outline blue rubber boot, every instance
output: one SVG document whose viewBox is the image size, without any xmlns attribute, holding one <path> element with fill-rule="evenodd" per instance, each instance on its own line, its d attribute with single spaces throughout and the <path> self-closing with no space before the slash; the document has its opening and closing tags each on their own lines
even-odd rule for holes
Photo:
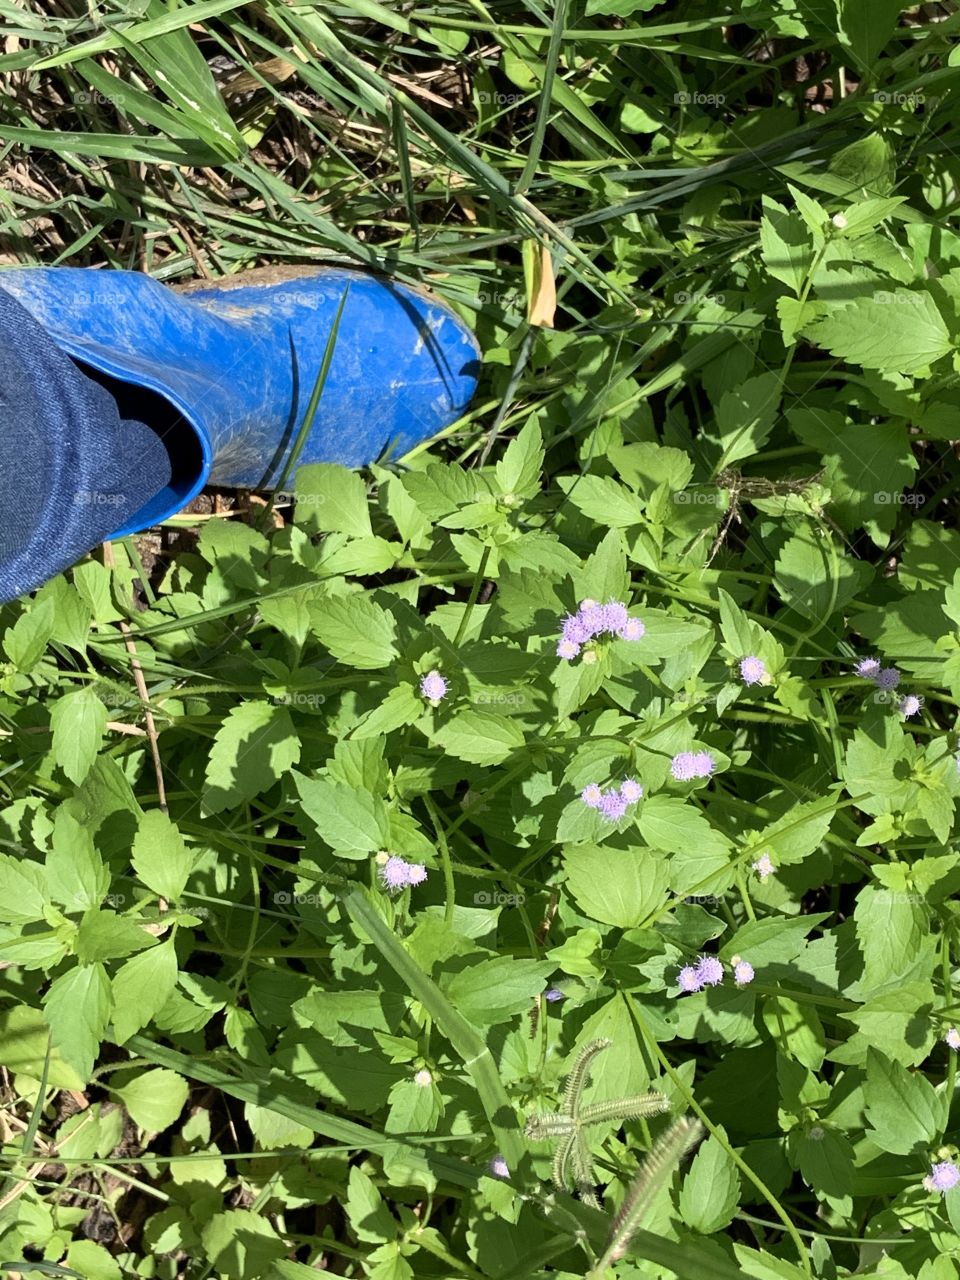
<svg viewBox="0 0 960 1280">
<path fill-rule="evenodd" d="M 446 305 L 427 292 L 355 270 L 332 268 L 262 268 L 212 282 L 170 288 L 141 273 L 80 268 L 27 268 L 0 271 L 0 286 L 16 299 L 85 375 L 112 392 L 123 418 L 145 422 L 155 430 L 170 454 L 170 481 L 124 517 L 107 536 L 117 537 L 143 530 L 180 510 L 207 484 L 270 490 L 279 479 L 304 419 L 340 303 L 346 296 L 330 368 L 299 464 L 322 461 L 355 467 L 401 455 L 458 419 L 473 396 L 479 369 L 479 350 L 470 330 Z"/>
</svg>

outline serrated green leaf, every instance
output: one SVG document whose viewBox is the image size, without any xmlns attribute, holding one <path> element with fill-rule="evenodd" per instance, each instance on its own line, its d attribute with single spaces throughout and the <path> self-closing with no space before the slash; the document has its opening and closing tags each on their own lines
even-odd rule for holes
<svg viewBox="0 0 960 1280">
<path fill-rule="evenodd" d="M 542 435 L 538 423 L 532 417 L 507 447 L 504 458 L 495 465 L 496 479 L 503 493 L 529 497 L 536 491 L 544 458 Z"/>
<path fill-rule="evenodd" d="M 866 1080 L 863 1087 L 866 1115 L 877 1141 L 884 1150 L 900 1154 L 909 1154 L 919 1147 L 928 1146 L 935 1138 L 943 1121 L 943 1107 L 932 1086 L 922 1075 L 907 1070 L 901 1063 L 891 1060 L 872 1046 L 866 1053 Z"/>
<path fill-rule="evenodd" d="M 53 735 L 53 748 L 55 759 L 69 779 L 76 784 L 82 783 L 93 764 L 100 749 L 109 716 L 106 707 L 91 689 L 83 688 L 59 697 L 51 712 L 50 719 Z"/>
<path fill-rule="evenodd" d="M 314 463 L 298 467 L 295 483 L 295 523 L 311 532 L 341 532 L 359 538 L 372 536 L 372 532 L 366 488 L 361 475 L 335 463 Z"/>
<path fill-rule="evenodd" d="M 149 810 L 141 815 L 133 845 L 132 862 L 137 875 L 146 886 L 169 901 L 178 901 L 189 877 L 194 859 L 187 849 L 179 830 L 167 815 L 160 810 Z"/>
<path fill-rule="evenodd" d="M 357 788 L 351 788 L 327 778 L 309 778 L 292 769 L 292 774 L 300 796 L 303 810 L 316 825 L 323 840 L 337 852 L 349 857 L 358 858 L 385 847 L 389 838 L 385 807 L 381 799 Z"/>
<path fill-rule="evenodd" d="M 921 373 L 952 350 L 953 344 L 948 328 L 931 294 L 925 291 L 896 288 L 848 303 L 829 306 L 823 315 L 804 326 L 804 333 L 817 345 L 853 365 L 869 369 L 908 374 Z"/>
<path fill-rule="evenodd" d="M 310 602 L 311 626 L 313 632 L 340 663 L 363 670 L 374 670 L 389 666 L 397 656 L 396 639 L 396 625 L 393 617 L 367 595 L 353 594 L 345 596 L 330 597 Z"/>
<path fill-rule="evenodd" d="M 39 662 L 52 635 L 55 625 L 55 607 L 52 598 L 38 599 L 28 611 L 22 614 L 15 624 L 4 633 L 3 646 L 6 655 L 20 672 L 30 672 Z"/>
<path fill-rule="evenodd" d="M 782 390 L 779 374 L 766 372 L 747 380 L 738 387 L 725 392 L 716 409 L 716 431 L 720 453 L 717 471 L 758 452 L 766 441 L 777 417 Z"/>
<path fill-rule="evenodd" d="M 164 1006 L 176 986 L 178 967 L 172 939 L 168 940 L 126 961 L 117 971 L 112 980 L 114 1009 L 113 1016 L 113 1032 L 117 1043 L 122 1044 L 131 1036 L 149 1024 Z"/>
<path fill-rule="evenodd" d="M 809 230 L 798 215 L 790 212 L 770 196 L 763 195 L 763 217 L 761 223 L 761 246 L 764 265 L 771 276 L 787 285 L 798 297 L 801 293 L 806 276 L 813 264 L 814 250 Z"/>
<path fill-rule="evenodd" d="M 16 923 L 27 923 L 44 919 L 44 907 L 51 899 L 46 872 L 44 868 L 28 860 L 0 853 L 0 920 Z"/>
<path fill-rule="evenodd" d="M 490 765 L 501 763 L 514 751 L 524 746 L 525 740 L 521 727 L 511 718 L 492 712 L 469 709 L 453 715 L 434 735 L 434 741 L 456 758 L 477 764 Z"/>
<path fill-rule="evenodd" d="M 77 1071 L 84 1083 L 88 1082 L 111 1014 L 112 998 L 110 983 L 104 965 L 99 963 L 75 966 L 52 983 L 44 998 L 44 1011 L 55 1044 L 66 1062 Z"/>
<path fill-rule="evenodd" d="M 251 799 L 273 786 L 300 759 L 300 742 L 286 707 L 272 705 L 262 701 L 248 700 L 233 708 L 217 733 L 207 761 L 203 799 L 204 813 L 213 814 Z"/>
<path fill-rule="evenodd" d="M 700 1147 L 684 1179 L 679 1201 L 680 1212 L 686 1225 L 704 1234 L 709 1234 L 728 1226 L 737 1208 L 740 1195 L 740 1179 L 737 1167 L 716 1136 L 711 1135 Z"/>
<path fill-rule="evenodd" d="M 97 961 L 125 957 L 136 951 L 156 945 L 156 938 L 135 921 L 118 915 L 112 911 L 92 907 L 86 911 L 80 922 L 75 941 L 75 951 L 82 963 L 87 964 Z"/>
<path fill-rule="evenodd" d="M 527 1010 L 534 995 L 540 993 L 553 968 L 550 963 L 496 956 L 489 959 L 475 961 L 451 976 L 441 978 L 440 987 L 460 1014 L 477 1027 L 486 1027 L 506 1021 L 518 1013 Z"/>
</svg>

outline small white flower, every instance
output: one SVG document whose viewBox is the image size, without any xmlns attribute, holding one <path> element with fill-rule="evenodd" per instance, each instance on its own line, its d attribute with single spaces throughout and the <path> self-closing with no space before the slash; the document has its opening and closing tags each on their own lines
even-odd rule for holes
<svg viewBox="0 0 960 1280">
<path fill-rule="evenodd" d="M 768 877 L 774 873 L 775 867 L 768 853 L 763 853 L 760 858 L 752 863 L 752 868 L 756 873 L 761 882 L 765 881 Z"/>
<path fill-rule="evenodd" d="M 420 1070 L 415 1074 L 414 1079 L 415 1084 L 421 1087 L 426 1087 L 432 1084 L 433 1080 L 432 1073 L 426 1068 Z"/>
</svg>

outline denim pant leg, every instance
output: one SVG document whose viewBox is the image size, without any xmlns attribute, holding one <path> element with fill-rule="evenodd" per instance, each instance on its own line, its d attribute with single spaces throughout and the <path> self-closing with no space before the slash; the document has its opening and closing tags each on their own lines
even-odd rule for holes
<svg viewBox="0 0 960 1280">
<path fill-rule="evenodd" d="M 117 402 L 106 387 L 88 377 L 54 342 L 23 306 L 0 287 L 0 603 L 31 591 L 72 564 L 122 526 L 123 521 L 171 481 L 170 457 L 156 432 L 143 422 L 119 416 Z"/>
</svg>

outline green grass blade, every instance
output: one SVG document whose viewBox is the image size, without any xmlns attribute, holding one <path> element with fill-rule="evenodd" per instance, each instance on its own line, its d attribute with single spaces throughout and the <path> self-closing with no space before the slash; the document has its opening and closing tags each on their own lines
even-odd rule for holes
<svg viewBox="0 0 960 1280">
<path fill-rule="evenodd" d="M 260 516 L 260 527 L 264 526 L 273 510 L 276 492 L 283 492 L 285 484 L 295 467 L 308 438 L 327 378 L 335 349 L 345 304 L 349 295 L 350 287 L 349 282 L 343 293 L 326 342 L 324 352 L 304 419 L 300 427 L 292 449 L 274 486 L 269 499 Z"/>
<path fill-rule="evenodd" d="M 215 1087 L 225 1094 L 256 1105 L 292 1120 L 335 1142 L 373 1152 L 397 1145 L 408 1147 L 423 1158 L 437 1177 L 458 1186 L 474 1189 L 481 1175 L 469 1163 L 436 1153 L 400 1136 L 385 1136 L 352 1121 L 342 1119 L 325 1111 L 306 1106 L 285 1095 L 285 1080 L 281 1073 L 275 1071 L 257 1078 L 235 1076 L 193 1055 L 184 1054 L 156 1043 L 141 1033 L 128 1038 L 124 1045 L 131 1053 L 154 1064 L 177 1072 L 187 1078 Z"/>
<path fill-rule="evenodd" d="M 23 145 L 60 154 L 69 154 L 99 158 L 114 158 L 134 162 L 186 166 L 205 166 L 219 163 L 221 158 L 215 150 L 199 143 L 194 146 L 186 139 L 182 142 L 168 140 L 151 135 L 59 132 L 22 126 L 0 125 L 0 138 Z"/>
<path fill-rule="evenodd" d="M 453 1007 L 428 974 L 421 969 L 386 925 L 366 896 L 357 888 L 343 898 L 344 906 L 355 923 L 361 927 L 411 992 L 421 1003 L 461 1058 L 474 1083 L 501 1152 L 512 1172 L 518 1166 L 525 1152 L 514 1109 L 500 1079 L 492 1054 L 478 1031 Z"/>
<path fill-rule="evenodd" d="M 566 19 L 568 0 L 557 0 L 552 30 L 547 52 L 542 89 L 527 157 L 522 173 L 514 188 L 516 194 L 522 194 L 528 190 L 535 175 L 542 149 L 553 98 L 553 89 L 562 38 L 563 25 Z"/>
<path fill-rule="evenodd" d="M 195 5 L 185 5 L 168 14 L 145 21 L 131 24 L 123 29 L 122 36 L 131 41 L 140 42 L 186 28 L 245 6 L 248 0 L 203 0 Z M 106 33 L 62 52 L 34 62 L 30 69 L 38 70 L 68 65 L 96 54 L 114 50 L 122 45 L 121 32 Z"/>
</svg>

